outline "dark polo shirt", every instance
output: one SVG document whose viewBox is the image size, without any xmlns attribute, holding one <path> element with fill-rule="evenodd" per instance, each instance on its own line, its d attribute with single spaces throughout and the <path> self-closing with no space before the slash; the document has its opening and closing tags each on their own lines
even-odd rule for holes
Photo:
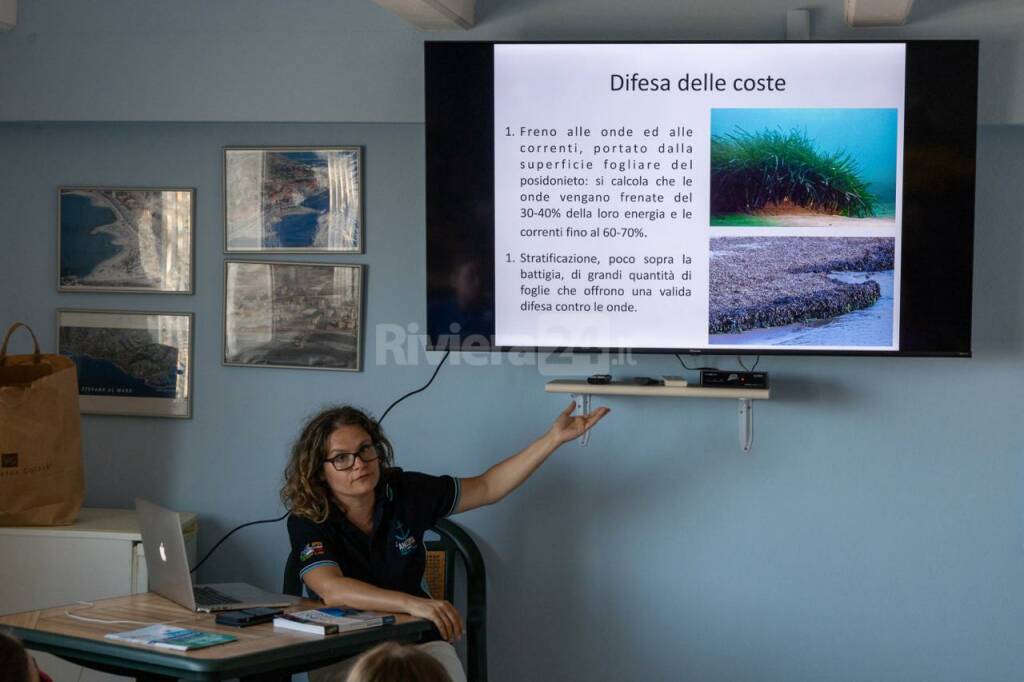
<svg viewBox="0 0 1024 682">
<path fill-rule="evenodd" d="M 459 502 L 460 484 L 457 478 L 449 476 L 433 476 L 394 468 L 384 473 L 375 491 L 375 504 L 372 533 L 368 536 L 347 520 L 341 510 L 332 502 L 328 518 L 321 524 L 304 517 L 290 515 L 287 523 L 293 555 L 298 558 L 301 575 L 319 566 L 336 565 L 344 576 L 360 580 L 379 587 L 421 597 L 428 597 L 423 578 L 426 562 L 426 553 L 423 543 L 424 532 L 434 526 L 438 520 L 453 513 Z"/>
</svg>

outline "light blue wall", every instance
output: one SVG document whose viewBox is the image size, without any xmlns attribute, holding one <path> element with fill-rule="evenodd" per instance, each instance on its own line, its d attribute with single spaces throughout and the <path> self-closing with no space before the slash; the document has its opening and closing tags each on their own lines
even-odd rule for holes
<svg viewBox="0 0 1024 682">
<path fill-rule="evenodd" d="M 0 38 L 0 121 L 190 121 L 423 122 L 422 40 L 784 40 L 786 10 L 801 5 L 788 0 L 476 0 L 478 24 L 471 32 L 421 32 L 369 0 L 88 0 L 20 0 L 17 30 Z M 1018 3 L 951 0 L 918 3 L 907 26 L 900 28 L 851 28 L 844 23 L 842 1 L 812 3 L 812 37 L 825 40 L 964 38 L 981 39 L 980 120 L 987 123 L 1024 123 L 1024 90 L 1016 86 L 1024 69 L 1024 15 Z"/>
<path fill-rule="evenodd" d="M 495 681 L 628 679 L 721 681 L 1018 680 L 1024 663 L 1024 573 L 1021 454 L 1024 438 L 1020 404 L 1024 382 L 1024 237 L 1021 229 L 1019 180 L 1024 174 L 1024 129 L 987 127 L 980 131 L 973 360 L 766 358 L 760 364 L 773 374 L 773 400 L 757 405 L 754 454 L 738 451 L 735 405 L 729 401 L 617 399 L 587 448 L 567 445 L 523 488 L 500 505 L 461 516 L 483 549 L 490 579 L 490 668 Z M 221 26 L 226 41 L 212 48 L 207 62 L 166 78 L 174 99 L 201 109 L 209 71 L 224 70 L 225 100 L 267 104 L 278 123 L 0 123 L 0 321 L 25 320 L 53 349 L 57 307 L 191 311 L 196 314 L 195 417 L 187 421 L 87 416 L 82 420 L 89 506 L 128 506 L 136 494 L 201 514 L 203 547 L 238 522 L 280 514 L 276 496 L 285 450 L 304 416 L 327 401 L 351 401 L 380 413 L 393 398 L 420 384 L 433 371 L 420 352 L 410 366 L 389 355 L 379 365 L 376 329 L 424 323 L 423 128 L 417 124 L 287 124 L 287 106 L 266 95 L 240 47 Z M 360 144 L 366 149 L 366 256 L 305 259 L 369 264 L 365 372 L 355 373 L 221 367 L 222 245 L 221 147 L 234 144 Z M 55 293 L 55 191 L 59 184 L 196 186 L 198 202 L 195 297 Z M 441 371 L 433 388 L 398 407 L 385 422 L 403 467 L 439 473 L 473 475 L 544 431 L 564 400 L 543 394 L 543 373 L 498 355 L 472 367 L 464 355 Z M 40 111 L 57 106 L 63 118 L 161 118 L 130 84 L 111 77 L 73 86 L 61 80 L 44 58 L 16 77 L 29 80 Z M 243 530 L 202 571 L 203 580 L 237 578 L 276 587 L 287 547 L 281 525 Z M 402 34 L 390 16 L 366 2 L 253 3 L 255 18 L 242 19 L 237 38 L 266 22 L 294 22 L 312 31 L 318 23 L 289 6 L 345 14 Z M 32 50 L 31 34 L 44 44 L 51 25 L 73 34 L 78 4 L 24 0 L 19 30 L 0 39 L 0 54 Z M 118 34 L 140 21 L 166 45 L 201 27 L 172 22 L 165 3 L 92 2 Z M 294 54 L 290 97 L 345 79 L 343 62 L 301 61 Z M 366 68 L 352 97 L 418 86 L 420 72 L 387 65 Z M 136 58 L 136 44 L 106 46 L 107 57 L 83 51 L 82 73 Z M 645 356 L 631 371 L 640 374 L 677 373 L 674 358 Z M 330 119 L 332 99 L 315 95 L 317 113 Z M 99 45 L 103 36 L 91 28 L 80 39 Z M 524 17 L 537 19 L 536 3 L 523 3 Z M 240 12 L 250 3 L 217 3 Z M 199 13 L 204 3 L 179 3 Z"/>
</svg>

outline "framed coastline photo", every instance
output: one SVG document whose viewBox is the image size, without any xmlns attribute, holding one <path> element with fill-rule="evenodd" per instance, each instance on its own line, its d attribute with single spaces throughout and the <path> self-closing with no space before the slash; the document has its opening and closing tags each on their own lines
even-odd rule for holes
<svg viewBox="0 0 1024 682">
<path fill-rule="evenodd" d="M 195 189 L 163 188 L 59 187 L 58 192 L 58 291 L 67 292 L 170 293 L 193 294 L 193 269 L 195 202 Z"/>
<path fill-rule="evenodd" d="M 225 261 L 225 290 L 223 364 L 232 365 L 361 371 L 362 338 L 363 286 L 365 266 L 278 262 L 234 261 Z"/>
<path fill-rule="evenodd" d="M 187 418 L 191 417 L 193 326 L 193 313 L 113 311 L 62 309 L 58 311 L 59 353 L 70 357 L 77 365 L 80 409 L 83 414 L 95 414 Z"/>
<path fill-rule="evenodd" d="M 225 253 L 260 253 L 279 252 L 302 253 L 363 253 L 362 148 L 353 146 L 343 147 L 229 147 L 224 150 Z"/>
</svg>

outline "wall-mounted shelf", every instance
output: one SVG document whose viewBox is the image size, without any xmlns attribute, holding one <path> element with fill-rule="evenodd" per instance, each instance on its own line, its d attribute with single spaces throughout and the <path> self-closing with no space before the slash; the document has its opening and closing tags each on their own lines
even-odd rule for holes
<svg viewBox="0 0 1024 682">
<path fill-rule="evenodd" d="M 753 400 L 770 399 L 770 389 L 738 388 L 722 388 L 699 386 L 673 387 L 661 386 L 644 386 L 626 382 L 614 382 L 607 384 L 589 384 L 585 381 L 569 380 L 554 380 L 547 382 L 545 388 L 546 392 L 600 395 L 628 395 L 670 397 L 715 398 L 723 398 L 745 400 Z"/>
<path fill-rule="evenodd" d="M 582 397 L 579 407 L 585 414 L 590 411 L 591 395 L 611 395 L 692 398 L 736 399 L 739 403 L 739 438 L 742 449 L 746 452 L 751 451 L 753 438 L 753 400 L 766 400 L 770 398 L 770 388 L 723 388 L 700 386 L 672 387 L 664 386 L 646 386 L 625 382 L 614 382 L 607 384 L 590 384 L 584 381 L 572 380 L 553 380 L 546 383 L 544 391 L 554 393 L 566 393 Z M 588 430 L 580 444 L 586 445 L 589 434 Z"/>
</svg>

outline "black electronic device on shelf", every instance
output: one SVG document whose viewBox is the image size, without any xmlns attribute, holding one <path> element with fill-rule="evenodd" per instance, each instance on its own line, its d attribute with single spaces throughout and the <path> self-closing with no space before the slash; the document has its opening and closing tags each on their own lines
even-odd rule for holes
<svg viewBox="0 0 1024 682">
<path fill-rule="evenodd" d="M 725 388 L 751 388 L 764 389 L 769 388 L 768 374 L 764 372 L 709 370 L 701 370 L 701 385 L 706 387 Z"/>
</svg>

